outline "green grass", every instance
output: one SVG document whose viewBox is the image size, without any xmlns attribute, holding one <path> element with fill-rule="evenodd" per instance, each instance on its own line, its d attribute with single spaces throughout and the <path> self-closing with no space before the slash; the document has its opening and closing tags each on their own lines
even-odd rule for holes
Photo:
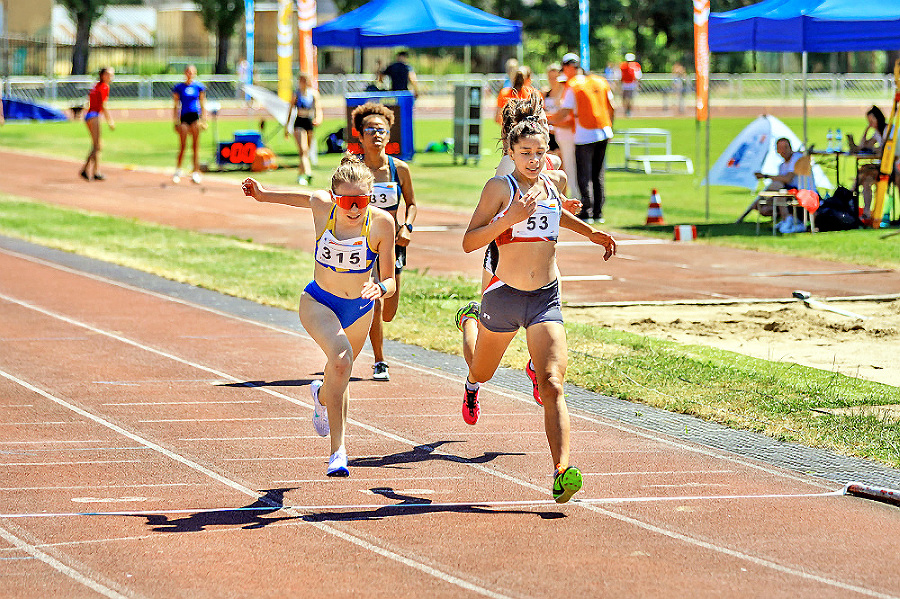
<svg viewBox="0 0 900 599">
<path fill-rule="evenodd" d="M 762 432 L 782 440 L 802 443 L 900 466 L 900 426 L 877 418 L 826 414 L 811 409 L 887 404 L 900 402 L 896 388 L 797 365 L 772 363 L 716 349 L 682 345 L 600 327 L 567 323 L 570 352 L 568 380 L 585 388 L 635 402 L 635 412 L 639 414 L 643 403 L 698 416 L 734 427 Z M 312 275 L 312 258 L 303 252 L 261 245 L 234 238 L 202 234 L 103 215 L 59 208 L 0 195 L 0 233 L 151 272 L 162 276 L 294 311 L 302 287 Z M 412 271 L 405 275 L 399 316 L 385 328 L 388 337 L 440 351 L 459 353 L 461 343 L 452 323 L 456 308 L 478 294 L 478 282 L 461 278 L 439 278 Z M 517 336 L 504 360 L 506 366 L 521 367 L 528 358 L 522 335 Z"/>
<path fill-rule="evenodd" d="M 882 230 L 867 230 L 772 237 L 765 226 L 757 237 L 754 223 L 732 224 L 753 198 L 749 190 L 715 186 L 710 188 L 709 220 L 706 216 L 705 187 L 699 185 L 703 163 L 695 159 L 697 175 L 637 173 L 609 170 L 606 180 L 608 198 L 605 213 L 609 230 L 671 238 L 673 224 L 697 224 L 701 242 L 887 268 L 900 268 L 900 235 L 887 237 Z M 495 151 L 498 129 L 494 122 L 484 121 L 482 148 L 490 152 L 479 161 L 455 165 L 449 154 L 418 153 L 411 166 L 418 203 L 471 212 L 487 179 L 492 175 L 499 156 Z M 167 121 L 121 121 L 113 132 L 104 129 L 104 162 L 172 169 L 177 141 Z M 10 123 L 0 129 L 0 146 L 80 158 L 87 152 L 89 142 L 82 122 L 32 124 Z M 673 152 L 697 159 L 696 124 L 691 118 L 618 119 L 616 127 L 659 127 L 672 131 Z M 266 133 L 284 168 L 256 176 L 266 184 L 287 186 L 295 182 L 296 152 L 293 140 L 287 139 L 269 122 Z M 715 160 L 731 140 L 751 120 L 746 118 L 723 118 L 712 121 L 711 160 Z M 450 121 L 422 119 L 415 124 L 415 145 L 419 149 L 453 135 Z M 855 131 L 863 119 L 811 118 L 809 122 L 810 141 L 824 148 L 824 135 L 829 127 Z M 659 189 L 667 226 L 645 226 L 650 190 Z M 314 185 L 327 186 L 339 155 L 321 155 L 320 164 L 314 168 Z M 256 123 L 238 119 L 217 122 L 219 139 L 230 139 L 235 130 L 252 128 Z M 202 136 L 203 158 L 212 157 L 212 130 Z M 333 118 L 318 128 L 320 139 L 342 125 Z M 621 148 L 611 147 L 608 163 L 613 166 L 621 162 Z M 845 164 L 842 181 L 852 180 L 852 164 Z M 801 131 L 801 119 L 783 119 L 796 131 Z M 247 171 L 231 171 L 222 176 L 244 178 Z"/>
</svg>

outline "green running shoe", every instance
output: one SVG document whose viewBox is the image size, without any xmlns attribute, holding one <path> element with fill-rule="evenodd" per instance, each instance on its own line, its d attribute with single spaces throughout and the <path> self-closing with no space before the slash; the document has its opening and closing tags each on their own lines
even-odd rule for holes
<svg viewBox="0 0 900 599">
<path fill-rule="evenodd" d="M 479 317 L 480 309 L 480 303 L 472 301 L 467 304 L 458 310 L 455 321 L 457 327 L 461 332 L 463 323 L 466 318 L 473 318 L 477 321 Z"/>
<path fill-rule="evenodd" d="M 581 472 L 575 467 L 570 466 L 564 469 L 558 467 L 554 480 L 552 491 L 553 497 L 557 503 L 566 503 L 577 492 L 582 488 L 583 481 Z"/>
</svg>

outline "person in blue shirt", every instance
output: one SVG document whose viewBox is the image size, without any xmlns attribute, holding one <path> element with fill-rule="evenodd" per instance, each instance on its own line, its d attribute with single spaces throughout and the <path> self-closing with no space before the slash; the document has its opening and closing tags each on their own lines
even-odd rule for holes
<svg viewBox="0 0 900 599">
<path fill-rule="evenodd" d="M 179 147 L 176 170 L 173 176 L 173 182 L 178 183 L 182 175 L 182 162 L 186 147 L 188 135 L 192 138 L 193 166 L 191 180 L 195 183 L 200 183 L 201 177 L 199 170 L 199 141 L 200 131 L 206 128 L 206 87 L 200 82 L 195 80 L 197 73 L 195 65 L 189 65 L 184 69 L 185 81 L 174 86 L 172 90 L 174 103 L 173 112 L 174 128 L 179 137 Z"/>
</svg>

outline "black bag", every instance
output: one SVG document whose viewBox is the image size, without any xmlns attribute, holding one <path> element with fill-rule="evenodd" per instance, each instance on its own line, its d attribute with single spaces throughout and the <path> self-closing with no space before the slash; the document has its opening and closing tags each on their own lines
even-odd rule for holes
<svg viewBox="0 0 900 599">
<path fill-rule="evenodd" d="M 824 198 L 815 214 L 815 220 L 816 228 L 820 231 L 835 231 L 856 229 L 863 225 L 859 219 L 857 202 L 851 191 L 843 187 L 837 187 L 832 196 Z"/>
<path fill-rule="evenodd" d="M 345 148 L 344 133 L 344 128 L 342 128 L 332 133 L 326 138 L 326 143 L 327 153 L 343 153 Z"/>
</svg>

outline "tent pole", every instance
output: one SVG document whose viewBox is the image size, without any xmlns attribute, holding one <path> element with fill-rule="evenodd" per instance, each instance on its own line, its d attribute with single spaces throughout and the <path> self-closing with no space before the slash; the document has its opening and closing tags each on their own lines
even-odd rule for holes
<svg viewBox="0 0 900 599">
<path fill-rule="evenodd" d="M 707 224 L 710 221 L 710 184 L 709 180 L 710 164 L 710 125 L 711 115 L 708 113 L 705 125 L 706 131 L 705 168 L 707 175 L 707 184 L 705 187 L 705 211 Z"/>
<path fill-rule="evenodd" d="M 803 91 L 803 137 L 804 149 L 808 146 L 807 123 L 807 92 L 808 88 L 807 84 L 808 54 L 805 50 L 802 54 L 802 67 L 803 73 L 802 77 Z"/>
<path fill-rule="evenodd" d="M 464 83 L 468 83 L 469 77 L 471 70 L 471 46 L 467 45 L 464 48 Z"/>
</svg>

